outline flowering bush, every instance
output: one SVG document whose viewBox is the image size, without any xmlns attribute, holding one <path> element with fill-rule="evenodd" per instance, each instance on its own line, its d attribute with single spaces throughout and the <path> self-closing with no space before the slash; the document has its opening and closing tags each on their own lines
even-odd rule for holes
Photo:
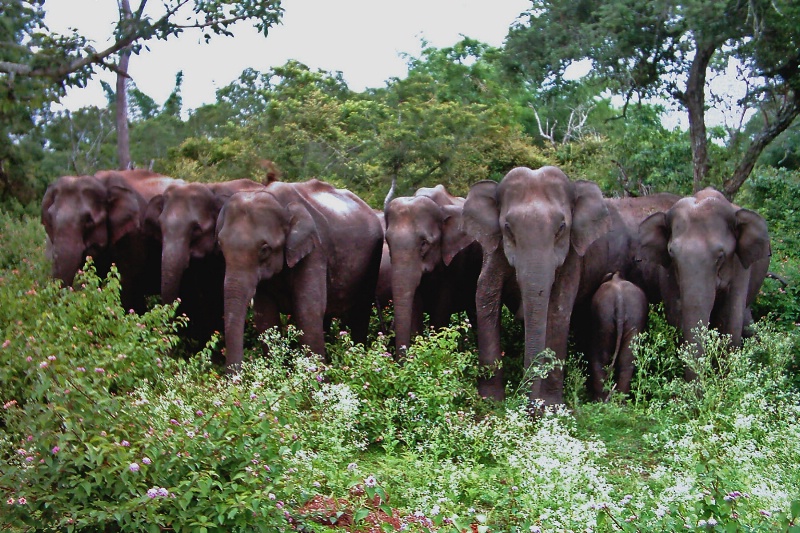
<svg viewBox="0 0 800 533">
<path fill-rule="evenodd" d="M 291 327 L 262 334 L 270 356 L 252 353 L 235 376 L 225 376 L 210 361 L 221 345 L 218 337 L 187 360 L 176 356 L 176 332 L 184 319 L 175 317 L 175 306 L 156 306 L 141 316 L 119 308 L 119 278 L 98 279 L 89 263 L 75 291 L 48 281 L 39 226 L 1 219 L 0 230 L 19 246 L 0 255 L 0 471 L 0 529 L 7 531 L 252 531 L 403 530 L 415 532 L 672 531 L 796 531 L 800 522 L 800 404 L 790 370 L 798 344 L 796 333 L 777 332 L 764 322 L 740 350 L 730 350 L 724 337 L 703 332 L 704 357 L 695 360 L 658 318 L 636 345 L 639 364 L 630 400 L 618 397 L 608 404 L 583 404 L 576 392 L 570 409 L 541 409 L 532 419 L 523 385 L 502 405 L 486 403 L 476 395 L 477 362 L 465 321 L 439 331 L 425 330 L 399 362 L 388 353 L 389 337 L 375 334 L 367 346 L 355 345 L 347 333 L 331 335 L 328 364 L 298 345 L 298 332 Z M 691 364 L 700 378 L 688 385 L 681 378 L 683 364 Z"/>
</svg>

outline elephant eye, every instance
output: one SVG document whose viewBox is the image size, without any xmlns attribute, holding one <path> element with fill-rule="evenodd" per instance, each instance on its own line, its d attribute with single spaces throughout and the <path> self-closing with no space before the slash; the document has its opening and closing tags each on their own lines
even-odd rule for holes
<svg viewBox="0 0 800 533">
<path fill-rule="evenodd" d="M 562 236 L 563 235 L 566 228 L 566 222 L 562 220 L 556 232 L 555 237 L 558 238 Z"/>
<path fill-rule="evenodd" d="M 507 221 L 503 228 L 504 238 L 512 242 L 514 241 L 514 234 L 510 225 Z"/>
<path fill-rule="evenodd" d="M 430 243 L 427 239 L 423 237 L 420 241 L 420 255 L 423 257 L 427 254 L 430 249 Z"/>
<path fill-rule="evenodd" d="M 272 247 L 265 243 L 261 247 L 259 251 L 259 260 L 262 261 L 266 260 L 272 253 L 273 250 Z"/>
</svg>

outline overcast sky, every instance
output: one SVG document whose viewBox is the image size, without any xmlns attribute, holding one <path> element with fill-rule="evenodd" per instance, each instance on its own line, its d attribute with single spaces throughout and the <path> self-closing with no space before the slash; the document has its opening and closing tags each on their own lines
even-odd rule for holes
<svg viewBox="0 0 800 533">
<path fill-rule="evenodd" d="M 370 87 L 382 87 L 389 78 L 406 76 L 406 65 L 401 53 L 419 55 L 421 38 L 438 48 L 455 44 L 464 35 L 495 46 L 502 44 L 510 26 L 531 4 L 530 0 L 407 0 L 401 2 L 382 0 L 283 0 L 284 14 L 282 24 L 271 29 L 268 37 L 263 37 L 247 24 L 237 25 L 234 38 L 215 36 L 209 45 L 202 42 L 200 32 L 187 32 L 168 41 L 148 41 L 149 50 L 132 57 L 129 71 L 138 88 L 162 104 L 173 89 L 176 72 L 184 71 L 182 91 L 184 111 L 215 101 L 215 91 L 233 81 L 247 66 L 263 71 L 294 58 L 314 69 L 341 71 L 350 88 L 357 91 Z M 118 17 L 116 0 L 46 0 L 47 24 L 53 32 L 66 32 L 71 26 L 95 41 L 94 47 L 103 49 Z M 102 71 L 86 89 L 72 89 L 63 103 L 73 109 L 87 105 L 105 105 L 105 100 L 97 80 L 102 78 L 113 84 L 114 76 Z M 132 9 L 138 8 L 139 0 L 131 0 Z"/>
</svg>

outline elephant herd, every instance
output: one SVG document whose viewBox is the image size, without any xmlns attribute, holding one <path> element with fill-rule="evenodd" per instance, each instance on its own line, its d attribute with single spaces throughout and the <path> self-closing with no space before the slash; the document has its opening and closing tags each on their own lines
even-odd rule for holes
<svg viewBox="0 0 800 533">
<path fill-rule="evenodd" d="M 633 198 L 604 198 L 596 183 L 571 180 L 557 167 L 519 168 L 512 169 L 500 182 L 486 180 L 473 184 L 466 198 L 451 196 L 442 185 L 419 189 L 412 197 L 387 198 L 383 211 L 374 210 L 354 194 L 318 180 L 296 183 L 241 180 L 210 184 L 190 183 L 142 170 L 102 171 L 92 176 L 63 176 L 49 186 L 41 206 L 53 276 L 69 286 L 88 255 L 102 275 L 115 263 L 122 279 L 122 305 L 141 313 L 147 294 L 159 294 L 166 303 L 178 298 L 190 321 L 190 334 L 201 339 L 224 327 L 226 367 L 234 372 L 242 362 L 246 312 L 252 301 L 255 326 L 260 331 L 280 324 L 280 314 L 288 315 L 303 333 L 302 341 L 315 353 L 325 356 L 324 334 L 332 318 L 339 318 L 357 342 L 365 342 L 373 303 L 393 304 L 396 355 L 402 358 L 427 314 L 432 327 L 446 326 L 453 313 L 465 311 L 476 328 L 480 363 L 495 370 L 477 383 L 482 397 L 504 399 L 500 310 L 504 304 L 524 325 L 524 369 L 533 371 L 529 397 L 546 405 L 563 403 L 563 364 L 546 365 L 548 352 L 559 362 L 565 361 L 570 332 L 588 356 L 592 398 L 604 399 L 608 370 L 614 370 L 616 388 L 626 393 L 633 373 L 630 338 L 646 326 L 648 303 L 663 302 L 667 318 L 691 342 L 698 322 L 717 328 L 738 344 L 751 318 L 749 309 L 768 271 L 770 247 L 766 223 L 757 213 L 736 206 L 712 188 L 684 198 L 665 193 Z"/>
</svg>

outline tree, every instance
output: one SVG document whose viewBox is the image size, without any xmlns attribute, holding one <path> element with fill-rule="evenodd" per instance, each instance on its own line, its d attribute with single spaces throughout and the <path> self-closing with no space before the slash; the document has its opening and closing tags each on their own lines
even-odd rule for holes
<svg viewBox="0 0 800 533">
<path fill-rule="evenodd" d="M 0 141 L 0 170 L 4 180 L 13 175 L 20 179 L 25 172 L 11 168 L 20 160 L 14 154 L 14 136 L 31 128 L 43 110 L 63 96 L 67 87 L 84 87 L 97 68 L 109 69 L 120 76 L 117 90 L 118 100 L 118 124 L 126 124 L 127 117 L 124 96 L 127 76 L 126 55 L 138 53 L 145 42 L 152 39 L 167 39 L 189 30 L 202 30 L 206 42 L 214 35 L 232 36 L 233 25 L 240 21 L 251 21 L 260 32 L 266 35 L 271 27 L 279 22 L 283 12 L 280 0 L 163 0 L 155 9 L 160 14 L 150 15 L 147 0 L 140 0 L 136 9 L 130 9 L 129 0 L 117 0 L 120 8 L 120 18 L 114 31 L 112 44 L 101 50 L 95 49 L 86 38 L 74 31 L 68 36 L 49 31 L 44 22 L 45 9 L 43 0 L 0 0 L 3 15 L 0 27 L 0 119 L 2 134 Z M 118 163 L 124 165 L 124 155 Z"/>
<path fill-rule="evenodd" d="M 746 144 L 739 140 L 740 150 L 728 149 L 727 156 L 737 158 L 730 174 L 720 179 L 724 193 L 731 198 L 743 184 L 764 148 L 793 122 L 800 112 L 800 7 L 794 0 L 723 0 L 583 0 L 576 2 L 560 2 L 553 0 L 534 0 L 527 21 L 511 28 L 507 39 L 505 65 L 510 72 L 534 85 L 563 84 L 565 71 L 573 62 L 588 59 L 592 62 L 591 80 L 625 99 L 625 108 L 630 102 L 649 98 L 672 100 L 687 112 L 691 142 L 694 190 L 707 184 L 713 162 L 709 156 L 706 114 L 709 73 L 723 73 L 732 59 L 739 64 L 742 81 L 747 83 L 747 95 L 737 103 L 744 108 L 759 109 L 765 118 L 762 128 L 748 137 Z"/>
</svg>

